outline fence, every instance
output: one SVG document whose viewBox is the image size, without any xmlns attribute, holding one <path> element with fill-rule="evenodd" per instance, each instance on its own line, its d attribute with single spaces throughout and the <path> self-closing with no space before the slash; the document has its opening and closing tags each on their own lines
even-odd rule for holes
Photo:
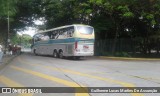
<svg viewBox="0 0 160 96">
<path fill-rule="evenodd" d="M 133 54 L 150 53 L 159 54 L 160 44 L 160 42 L 158 40 L 155 42 L 146 43 L 143 41 L 138 41 L 130 39 L 117 39 L 116 43 L 114 41 L 114 39 L 107 39 L 105 40 L 95 40 L 95 54 L 96 56 L 107 55 L 124 55 Z M 114 52 L 113 54 L 113 50 L 114 42 L 115 44 L 116 45 L 115 48 Z"/>
</svg>

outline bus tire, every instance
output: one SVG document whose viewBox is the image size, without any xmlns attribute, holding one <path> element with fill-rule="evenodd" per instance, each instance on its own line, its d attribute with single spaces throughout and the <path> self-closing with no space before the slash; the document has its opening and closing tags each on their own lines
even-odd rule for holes
<svg viewBox="0 0 160 96">
<path fill-rule="evenodd" d="M 34 49 L 34 55 L 36 55 L 37 57 L 36 49 Z"/>
<path fill-rule="evenodd" d="M 63 51 L 60 51 L 59 54 L 59 58 L 63 59 L 64 58 L 63 53 Z"/>
<path fill-rule="evenodd" d="M 58 56 L 57 52 L 58 51 L 54 50 L 53 55 L 54 58 L 57 58 Z"/>
</svg>

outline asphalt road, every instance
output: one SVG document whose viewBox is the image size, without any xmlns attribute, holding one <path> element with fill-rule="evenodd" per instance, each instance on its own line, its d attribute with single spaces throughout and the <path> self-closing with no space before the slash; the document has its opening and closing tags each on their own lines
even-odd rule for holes
<svg viewBox="0 0 160 96">
<path fill-rule="evenodd" d="M 34 56 L 33 54 L 29 53 L 25 53 L 15 58 L 13 61 L 0 71 L 0 87 L 81 87 L 79 86 L 88 87 L 160 87 L 160 61 L 130 61 L 112 60 L 102 59 L 93 57 L 91 58 L 87 58 L 79 60 L 60 59 L 47 56 Z M 0 94 L 0 96 L 160 96 L 160 93 L 51 93 L 45 94 L 47 93 L 37 94 L 6 94 L 2 93 L 4 94 Z"/>
</svg>

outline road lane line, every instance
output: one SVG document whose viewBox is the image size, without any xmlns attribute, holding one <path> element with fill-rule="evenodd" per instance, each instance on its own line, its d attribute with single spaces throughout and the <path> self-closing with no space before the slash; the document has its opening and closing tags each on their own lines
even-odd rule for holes
<svg viewBox="0 0 160 96">
<path fill-rule="evenodd" d="M 58 78 L 48 75 L 34 71 L 22 68 L 14 66 L 10 66 L 11 68 L 19 71 L 31 74 L 35 76 L 39 76 L 38 77 L 46 79 L 52 81 L 65 85 L 71 87 L 83 87 L 85 86 L 81 86 L 74 82 L 69 81 L 62 79 Z M 89 94 L 87 93 L 75 93 L 75 96 L 89 96 Z"/>
<path fill-rule="evenodd" d="M 0 76 L 0 82 L 4 84 L 9 87 L 24 87 L 24 86 L 8 78 L 4 76 Z M 17 96 L 32 96 L 34 94 L 20 94 Z"/>
<path fill-rule="evenodd" d="M 96 79 L 109 82 L 120 85 L 124 87 L 136 87 L 134 84 L 130 83 L 123 82 L 118 80 L 114 80 L 109 78 L 105 78 L 97 76 L 92 75 L 79 72 L 71 70 L 68 70 L 60 68 L 61 70 L 58 69 L 50 66 L 46 66 L 39 64 L 33 64 L 26 62 L 25 63 L 23 59 L 22 61 L 19 57 L 18 59 L 20 62 L 34 66 L 41 66 L 41 67 L 53 70 L 66 72 L 69 73 L 78 75 L 87 77 Z M 132 96 L 145 96 L 143 94 L 139 93 L 131 93 Z"/>
</svg>

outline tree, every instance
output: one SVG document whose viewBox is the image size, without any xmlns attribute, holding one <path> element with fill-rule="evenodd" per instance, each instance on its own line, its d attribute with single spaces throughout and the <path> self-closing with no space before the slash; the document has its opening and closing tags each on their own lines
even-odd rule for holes
<svg viewBox="0 0 160 96">
<path fill-rule="evenodd" d="M 7 40 L 9 35 L 9 30 L 10 32 L 9 27 L 10 27 L 9 24 L 11 22 L 13 22 L 13 18 L 12 18 L 16 13 L 16 8 L 15 4 L 17 3 L 17 0 L 0 0 L 0 31 L 1 29 L 0 34 L 1 34 L 0 37 L 0 42 L 4 42 L 3 43 L 5 46 L 6 48 L 7 44 Z"/>
<path fill-rule="evenodd" d="M 21 35 L 15 34 L 13 34 L 15 35 L 11 37 L 11 44 L 18 45 L 25 47 L 30 47 L 31 46 L 31 42 L 30 42 L 32 38 L 30 35 L 26 34 Z"/>
</svg>

